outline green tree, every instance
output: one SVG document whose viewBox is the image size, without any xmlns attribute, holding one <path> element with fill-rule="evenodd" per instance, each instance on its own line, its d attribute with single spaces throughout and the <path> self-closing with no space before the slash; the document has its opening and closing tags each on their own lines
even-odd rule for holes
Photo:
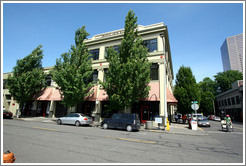
<svg viewBox="0 0 246 166">
<path fill-rule="evenodd" d="M 238 80 L 242 80 L 243 78 L 243 74 L 241 72 L 234 70 L 229 70 L 225 72 L 221 72 L 217 73 L 218 74 L 214 76 L 215 78 L 215 80 L 217 84 L 218 89 L 217 89 L 219 93 L 222 92 L 224 92 L 232 88 L 231 84 L 236 81 Z"/>
<path fill-rule="evenodd" d="M 209 91 L 205 91 L 207 92 L 203 92 L 201 95 L 200 110 L 205 114 L 203 115 L 207 115 L 214 114 L 214 105 L 213 103 L 215 99 L 214 94 Z"/>
<path fill-rule="evenodd" d="M 127 15 L 125 21 L 125 27 L 124 36 L 120 46 L 119 47 L 119 53 L 116 52 L 112 47 L 107 50 L 107 56 L 106 58 L 109 63 L 109 69 L 106 75 L 106 82 L 99 81 L 100 83 L 108 94 L 110 103 L 110 109 L 122 110 L 130 107 L 134 102 L 138 102 L 140 98 L 147 98 L 150 88 L 148 85 L 150 80 L 150 64 L 147 59 L 148 51 L 146 47 L 142 45 L 142 40 L 138 34 L 137 27 L 137 18 L 131 9 Z"/>
<path fill-rule="evenodd" d="M 174 93 L 175 98 L 180 102 L 178 102 L 177 111 L 180 113 L 185 114 L 189 114 L 193 112 L 193 111 L 191 108 L 191 101 L 196 101 L 200 102 L 200 91 L 198 85 L 190 67 L 181 66 L 176 76 L 176 83 Z"/>
<path fill-rule="evenodd" d="M 210 78 L 208 77 L 206 77 L 202 80 L 204 81 L 199 82 L 198 84 L 202 93 L 209 91 L 210 92 L 213 94 L 216 94 L 216 90 L 217 86 L 216 87 L 216 82 L 214 81 Z"/>
<path fill-rule="evenodd" d="M 214 108 L 213 103 L 215 99 L 216 91 L 216 82 L 209 78 L 210 77 L 206 77 L 202 80 L 204 81 L 199 82 L 199 85 L 198 83 L 200 90 L 201 96 L 200 109 L 205 115 L 214 114 Z"/>
<path fill-rule="evenodd" d="M 8 77 L 7 83 L 8 82 L 7 86 L 11 95 L 19 104 L 20 112 L 23 108 L 23 104 L 32 100 L 33 96 L 43 88 L 46 86 L 45 83 L 45 75 L 43 71 L 42 64 L 43 52 L 42 47 L 40 44 L 38 47 L 33 50 L 31 54 L 22 59 L 18 60 L 16 65 L 13 69 L 13 73 L 12 76 Z"/>
<path fill-rule="evenodd" d="M 86 31 L 84 26 L 77 30 L 75 34 L 75 45 L 71 45 L 71 50 L 67 53 L 62 54 L 60 58 L 56 60 L 56 64 L 51 72 L 52 77 L 57 84 L 60 88 L 64 105 L 69 108 L 75 106 L 84 100 L 84 98 L 92 93 L 90 90 L 93 84 L 90 80 L 92 76 L 93 71 L 92 70 L 92 61 L 90 57 L 90 54 L 86 46 L 84 40 L 90 35 Z"/>
</svg>

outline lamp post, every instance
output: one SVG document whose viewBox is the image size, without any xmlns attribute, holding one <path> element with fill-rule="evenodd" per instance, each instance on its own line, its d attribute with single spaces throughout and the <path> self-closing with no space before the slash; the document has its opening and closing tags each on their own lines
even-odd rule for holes
<svg viewBox="0 0 246 166">
<path fill-rule="evenodd" d="M 208 99 L 212 100 L 213 104 L 214 114 L 215 116 L 215 109 L 214 100 L 211 98 L 205 98 Z"/>
<path fill-rule="evenodd" d="M 163 50 L 164 56 L 163 54 L 164 58 L 164 129 L 165 131 L 165 127 L 167 123 L 167 116 L 168 118 L 167 113 L 167 100 L 166 89 L 167 85 L 165 84 L 167 84 L 166 79 L 166 67 L 167 63 L 166 61 L 165 46 L 165 37 L 164 32 L 160 34 L 161 39 L 162 37 L 163 45 Z M 161 83 L 160 86 L 162 86 Z M 161 78 L 160 79 L 161 81 Z"/>
</svg>

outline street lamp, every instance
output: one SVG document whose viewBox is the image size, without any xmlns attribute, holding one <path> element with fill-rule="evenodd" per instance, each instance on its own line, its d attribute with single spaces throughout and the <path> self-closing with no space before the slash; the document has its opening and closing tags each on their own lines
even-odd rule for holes
<svg viewBox="0 0 246 166">
<path fill-rule="evenodd" d="M 167 119 L 167 100 L 166 95 L 167 97 L 166 92 L 166 86 L 167 88 L 166 81 L 166 67 L 167 63 L 166 61 L 165 46 L 165 37 L 164 32 L 160 34 L 161 39 L 162 37 L 163 45 L 163 50 L 164 56 L 163 54 L 164 58 L 164 129 L 165 131 L 165 127 L 167 122 L 166 117 Z M 160 86 L 162 86 L 161 83 Z"/>
<path fill-rule="evenodd" d="M 215 109 L 214 100 L 211 98 L 207 98 L 209 97 L 205 98 L 208 99 L 212 100 L 213 104 L 214 114 L 215 116 Z"/>
</svg>

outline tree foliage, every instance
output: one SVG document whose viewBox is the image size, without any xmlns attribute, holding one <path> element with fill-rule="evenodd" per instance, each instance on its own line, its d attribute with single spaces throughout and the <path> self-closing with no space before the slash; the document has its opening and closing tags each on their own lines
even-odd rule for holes
<svg viewBox="0 0 246 166">
<path fill-rule="evenodd" d="M 17 60 L 17 65 L 13 68 L 13 72 L 12 76 L 8 77 L 7 84 L 10 93 L 14 98 L 20 105 L 20 109 L 22 109 L 22 105 L 26 102 L 32 100 L 33 96 L 43 88 L 46 86 L 45 81 L 45 75 L 43 71 L 42 64 L 43 53 L 42 46 L 40 45 L 32 51 L 32 53 L 22 59 Z"/>
<path fill-rule="evenodd" d="M 83 101 L 85 97 L 92 93 L 90 90 L 93 86 L 92 82 L 89 81 L 92 76 L 92 61 L 90 58 L 90 54 L 86 46 L 84 40 L 90 35 L 86 31 L 84 26 L 77 30 L 75 34 L 75 45 L 71 45 L 71 50 L 67 53 L 62 54 L 60 58 L 56 60 L 56 64 L 51 72 L 53 78 L 60 88 L 64 105 L 68 107 L 72 107 L 79 103 Z"/>
<path fill-rule="evenodd" d="M 109 63 L 109 69 L 106 75 L 106 82 L 99 81 L 107 93 L 109 97 L 110 105 L 111 109 L 115 109 L 120 110 L 131 106 L 134 102 L 138 102 L 140 98 L 146 98 L 148 95 L 150 87 L 148 85 L 150 78 L 150 64 L 147 58 L 148 52 L 146 47 L 142 45 L 142 40 L 138 34 L 137 27 L 137 18 L 134 13 L 130 10 L 127 15 L 125 21 L 125 27 L 124 36 L 120 46 L 119 47 L 119 53 L 116 52 L 112 47 L 107 50 L 107 56 L 106 58 Z"/>
<path fill-rule="evenodd" d="M 193 111 L 191 108 L 191 101 L 196 101 L 200 102 L 200 93 L 198 85 L 196 82 L 196 80 L 192 72 L 190 67 L 181 66 L 176 76 L 176 83 L 174 93 L 175 98 L 179 101 L 178 104 L 177 111 L 180 113 L 185 114 L 189 114 L 193 112 Z"/>
<path fill-rule="evenodd" d="M 200 109 L 205 115 L 214 114 L 214 110 L 213 103 L 215 99 L 216 91 L 216 82 L 209 78 L 210 77 L 206 77 L 202 80 L 204 81 L 199 82 L 199 84 L 198 84 L 200 89 L 201 95 Z"/>
<path fill-rule="evenodd" d="M 242 80 L 243 78 L 243 74 L 241 72 L 234 70 L 229 70 L 225 72 L 221 72 L 217 73 L 218 74 L 214 76 L 215 78 L 216 84 L 217 82 L 217 88 L 219 89 L 217 89 L 219 93 L 222 92 L 224 92 L 232 88 L 231 84 L 236 81 L 238 80 Z"/>
</svg>

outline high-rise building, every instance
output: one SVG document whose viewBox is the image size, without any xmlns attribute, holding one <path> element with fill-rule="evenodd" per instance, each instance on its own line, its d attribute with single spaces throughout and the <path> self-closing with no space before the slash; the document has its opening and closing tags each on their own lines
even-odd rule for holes
<svg viewBox="0 0 246 166">
<path fill-rule="evenodd" d="M 232 70 L 236 70 L 242 72 L 243 72 L 243 34 L 240 34 L 226 38 L 224 42 L 221 47 L 221 52 L 223 67 L 224 71 Z"/>
</svg>

